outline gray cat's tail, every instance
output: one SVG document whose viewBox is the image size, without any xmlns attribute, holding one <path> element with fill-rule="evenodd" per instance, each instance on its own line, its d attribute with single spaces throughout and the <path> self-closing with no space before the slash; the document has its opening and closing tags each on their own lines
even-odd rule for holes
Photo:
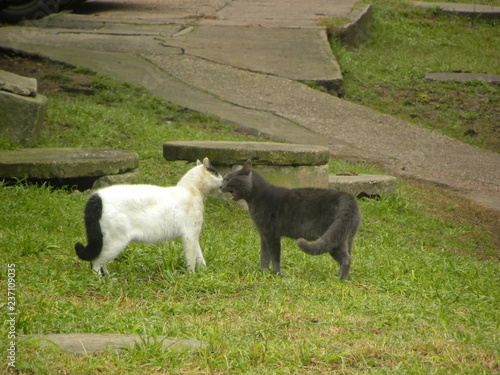
<svg viewBox="0 0 500 375">
<path fill-rule="evenodd" d="M 310 242 L 302 238 L 297 240 L 298 246 L 306 253 L 313 255 L 320 255 L 326 253 L 330 253 L 334 250 L 342 246 L 349 238 L 353 238 L 360 224 L 361 216 L 358 204 L 355 197 L 346 195 L 345 199 L 342 199 L 340 203 L 332 225 L 330 226 L 322 236 L 315 241 Z"/>
<path fill-rule="evenodd" d="M 85 247 L 81 242 L 77 242 L 74 247 L 76 253 L 79 258 L 83 260 L 90 261 L 94 260 L 101 252 L 103 245 L 103 236 L 100 225 L 100 220 L 102 216 L 103 205 L 101 197 L 97 194 L 93 194 L 88 201 L 85 210 L 84 218 L 87 234 L 88 243 Z"/>
</svg>

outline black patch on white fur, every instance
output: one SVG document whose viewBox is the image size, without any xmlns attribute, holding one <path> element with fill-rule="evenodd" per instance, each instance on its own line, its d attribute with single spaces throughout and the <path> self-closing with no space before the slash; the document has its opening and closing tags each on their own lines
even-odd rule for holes
<svg viewBox="0 0 500 375">
<path fill-rule="evenodd" d="M 103 244 L 103 236 L 100 225 L 100 220 L 102 216 L 103 206 L 101 197 L 95 192 L 89 199 L 86 205 L 84 216 L 88 242 L 88 246 L 85 246 L 79 242 L 75 244 L 75 251 L 78 257 L 83 260 L 91 261 L 98 257 L 102 250 Z"/>
<path fill-rule="evenodd" d="M 207 168 L 207 172 L 208 171 L 213 175 L 217 177 L 221 177 L 219 173 L 216 169 L 211 166 Z"/>
</svg>

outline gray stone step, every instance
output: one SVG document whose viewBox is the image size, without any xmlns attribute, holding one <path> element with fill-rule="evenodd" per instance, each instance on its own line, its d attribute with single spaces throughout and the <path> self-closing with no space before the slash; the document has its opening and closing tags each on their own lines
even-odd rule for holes
<svg viewBox="0 0 500 375">
<path fill-rule="evenodd" d="M 163 336 L 159 336 L 154 339 L 149 337 L 147 344 L 141 336 L 134 334 L 104 334 L 79 333 L 75 334 L 45 334 L 25 335 L 19 336 L 19 339 L 25 341 L 36 341 L 39 346 L 48 346 L 57 347 L 64 351 L 73 353 L 89 355 L 96 351 L 115 350 L 125 349 L 130 346 L 135 345 L 145 346 L 146 345 L 152 345 L 156 342 L 161 343 L 164 348 L 171 350 L 187 350 L 195 352 L 208 349 L 208 345 L 201 341 L 190 339 L 180 339 Z"/>
<path fill-rule="evenodd" d="M 382 175 L 368 175 L 364 174 L 356 175 L 341 175 L 329 174 L 329 189 L 348 192 L 358 197 L 377 197 L 394 193 L 397 191 L 396 182 L 396 178 L 392 176 Z"/>
<path fill-rule="evenodd" d="M 195 161 L 204 157 L 208 157 L 212 163 L 219 165 L 226 165 L 243 164 L 250 158 L 255 165 L 277 165 L 284 166 L 307 165 L 323 165 L 329 162 L 329 149 L 320 146 L 285 143 L 259 142 L 239 142 L 217 141 L 177 141 L 173 142 L 166 142 L 163 146 L 163 154 L 166 160 L 182 160 Z"/>
<path fill-rule="evenodd" d="M 465 73 L 454 72 L 430 72 L 425 75 L 425 80 L 430 81 L 446 81 L 457 82 L 461 83 L 476 80 L 483 81 L 489 84 L 500 86 L 500 75 L 492 74 Z"/>
<path fill-rule="evenodd" d="M 319 146 L 282 143 L 256 142 L 191 141 L 167 142 L 163 144 L 163 154 L 166 160 L 183 160 L 194 161 L 208 157 L 212 164 L 223 175 L 233 170 L 236 166 L 243 165 L 249 158 L 252 162 L 253 168 L 273 184 L 290 188 L 303 187 L 328 187 L 328 173 L 329 149 Z"/>
<path fill-rule="evenodd" d="M 94 177 L 123 173 L 137 168 L 139 163 L 139 158 L 136 153 L 122 150 L 65 148 L 35 148 L 31 149 L 22 149 L 11 151 L 0 151 L 0 178 L 37 179 Z"/>
<path fill-rule="evenodd" d="M 0 91 L 0 111 L 1 115 L 0 122 L 0 137 L 4 137 L 13 142 L 18 142 L 30 146 L 35 144 L 39 137 L 40 131 L 42 127 L 48 103 L 48 99 L 40 94 L 35 97 L 19 95 L 4 91 Z"/>
<path fill-rule="evenodd" d="M 4 137 L 13 142 L 19 142 L 31 146 L 37 141 L 42 126 L 46 111 L 48 102 L 47 98 L 41 95 L 37 95 L 37 83 L 36 79 L 25 77 L 1 70 L 0 71 L 0 137 Z"/>
<path fill-rule="evenodd" d="M 471 4 L 449 3 L 443 3 L 435 2 L 437 3 L 423 2 L 417 2 L 413 4 L 418 7 L 427 8 L 440 8 L 443 12 L 476 17 L 490 19 L 500 19 L 500 7 L 496 6 L 483 5 Z"/>
</svg>

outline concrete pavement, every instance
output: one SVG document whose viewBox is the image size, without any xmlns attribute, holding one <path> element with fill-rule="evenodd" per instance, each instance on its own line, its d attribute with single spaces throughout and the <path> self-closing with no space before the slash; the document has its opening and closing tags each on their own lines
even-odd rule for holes
<svg viewBox="0 0 500 375">
<path fill-rule="evenodd" d="M 198 111 L 218 116 L 223 120 L 270 135 L 288 142 L 307 143 L 327 146 L 334 156 L 381 162 L 389 173 L 409 176 L 446 185 L 487 206 L 500 211 L 500 155 L 473 147 L 436 133 L 310 88 L 300 82 L 315 81 L 333 92 L 339 89 L 342 78 L 338 65 L 328 46 L 326 31 L 320 24 L 321 18 L 350 17 L 353 9 L 359 6 L 355 0 L 281 0 L 277 1 L 213 0 L 180 1 L 172 0 L 110 0 L 106 2 L 90 1 L 79 10 L 82 14 L 55 15 L 35 23 L 0 28 L 0 47 L 41 54 L 52 59 L 86 67 L 119 79 L 143 85 L 153 93 L 174 103 Z"/>
</svg>

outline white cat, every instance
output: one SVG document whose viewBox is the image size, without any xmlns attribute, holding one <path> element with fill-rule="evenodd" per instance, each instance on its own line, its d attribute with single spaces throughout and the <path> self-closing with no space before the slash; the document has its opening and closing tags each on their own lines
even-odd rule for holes
<svg viewBox="0 0 500 375">
<path fill-rule="evenodd" d="M 201 164 L 198 160 L 197 165 L 183 176 L 175 187 L 161 187 L 149 185 L 117 185 L 105 188 L 92 194 L 87 203 L 84 216 L 88 241 L 87 247 L 80 243 L 75 243 L 75 251 L 79 258 L 91 262 L 91 268 L 97 273 L 103 275 L 107 272 L 106 265 L 120 254 L 130 242 L 155 243 L 179 238 L 183 241 L 184 255 L 188 271 L 194 273 L 196 265 L 201 266 L 206 265 L 199 243 L 199 238 L 203 222 L 204 199 L 208 194 L 216 197 L 222 194 L 220 189 L 222 178 L 206 157 Z"/>
</svg>

